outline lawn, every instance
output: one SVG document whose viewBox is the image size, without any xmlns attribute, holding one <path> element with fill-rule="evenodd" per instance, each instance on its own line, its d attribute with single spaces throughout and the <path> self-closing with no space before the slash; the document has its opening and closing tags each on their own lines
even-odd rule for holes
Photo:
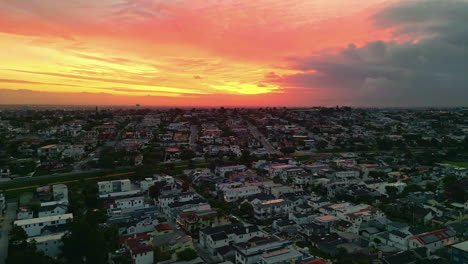
<svg viewBox="0 0 468 264">
<path fill-rule="evenodd" d="M 58 183 L 86 179 L 90 180 L 93 179 L 99 180 L 100 178 L 95 177 L 101 177 L 109 175 L 120 173 L 129 172 L 133 170 L 128 169 L 124 170 L 122 169 L 118 169 L 120 170 L 102 172 L 88 173 L 75 174 L 71 175 L 35 179 L 34 177 L 27 181 L 8 182 L 4 184 L 0 185 L 0 191 L 5 192 L 8 199 L 15 198 L 18 194 L 27 190 L 36 188 L 38 186 Z M 30 187 L 26 189 L 15 189 L 18 188 L 22 188 L 25 187 Z"/>
<path fill-rule="evenodd" d="M 468 162 L 464 162 L 452 161 L 444 161 L 443 163 L 449 164 L 452 165 L 461 167 L 468 168 Z"/>
</svg>

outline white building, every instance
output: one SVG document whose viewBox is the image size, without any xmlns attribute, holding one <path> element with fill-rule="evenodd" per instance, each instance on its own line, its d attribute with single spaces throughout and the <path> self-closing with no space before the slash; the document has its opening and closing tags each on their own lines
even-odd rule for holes
<svg viewBox="0 0 468 264">
<path fill-rule="evenodd" d="M 244 165 L 235 165 L 231 166 L 227 166 L 217 167 L 216 166 L 215 173 L 221 176 L 223 176 L 228 172 L 242 172 L 246 170 L 248 168 Z"/>
<path fill-rule="evenodd" d="M 144 208 L 145 206 L 144 197 L 142 196 L 138 196 L 140 197 L 134 197 L 122 199 L 118 199 L 113 202 L 108 203 L 106 206 L 108 215 L 118 215 L 122 213 L 134 211 L 134 210 Z"/>
<path fill-rule="evenodd" d="M 154 257 L 153 246 L 149 243 L 147 241 L 143 241 L 138 239 L 133 239 L 131 240 L 126 242 L 128 250 L 129 250 L 132 260 L 132 264 L 153 264 L 154 262 Z"/>
<path fill-rule="evenodd" d="M 272 200 L 260 203 L 261 204 L 255 204 L 254 207 L 254 214 L 256 219 L 265 219 L 287 215 L 294 210 L 294 206 L 292 202 L 282 199 L 275 199 L 277 200 Z"/>
<path fill-rule="evenodd" d="M 57 184 L 52 186 L 53 192 L 53 196 L 55 201 L 60 202 L 58 203 L 68 204 L 68 189 L 66 185 L 64 184 Z"/>
<path fill-rule="evenodd" d="M 247 197 L 251 195 L 257 194 L 261 192 L 260 188 L 256 186 L 245 186 L 247 187 L 233 188 L 225 190 L 224 191 L 223 199 L 228 202 L 233 202 Z"/>
<path fill-rule="evenodd" d="M 43 228 L 50 226 L 54 227 L 66 224 L 73 220 L 73 216 L 70 212 L 69 214 L 51 216 L 21 220 L 15 220 L 13 224 L 23 228 L 28 236 L 28 237 L 32 237 L 41 235 Z"/>
<path fill-rule="evenodd" d="M 261 237 L 267 235 L 260 231 L 257 226 L 252 225 L 250 226 L 245 226 L 241 224 L 229 224 L 221 226 L 210 227 L 200 230 L 199 235 L 200 239 L 199 240 L 200 246 L 206 249 L 213 256 L 217 256 L 217 249 L 222 247 L 231 245 L 236 243 L 245 242 L 255 237 Z"/>
<path fill-rule="evenodd" d="M 48 216 L 61 215 L 65 214 L 67 211 L 67 206 L 59 204 L 56 205 L 44 206 L 43 206 L 39 208 L 38 216 L 39 218 Z"/>
<path fill-rule="evenodd" d="M 453 244 L 457 242 L 454 231 L 447 229 L 442 229 L 438 230 L 425 233 L 415 236 L 409 238 L 409 249 L 413 249 L 423 247 L 427 248 L 429 251 L 433 252 L 445 246 Z"/>
<path fill-rule="evenodd" d="M 63 245 L 62 239 L 65 234 L 65 232 L 61 232 L 61 233 L 50 234 L 41 236 L 37 236 L 32 238 L 28 238 L 27 241 L 30 242 L 35 241 L 37 250 L 43 252 L 45 255 L 53 258 L 56 257 L 62 253 L 62 249 Z"/>
<path fill-rule="evenodd" d="M 103 193 L 122 192 L 126 192 L 131 190 L 131 183 L 129 179 L 121 179 L 123 180 L 107 181 L 98 182 L 98 191 L 101 195 Z"/>
</svg>

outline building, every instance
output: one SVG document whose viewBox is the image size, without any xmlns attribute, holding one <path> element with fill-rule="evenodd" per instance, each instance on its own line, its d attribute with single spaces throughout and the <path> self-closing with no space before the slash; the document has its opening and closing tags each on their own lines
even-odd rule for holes
<svg viewBox="0 0 468 264">
<path fill-rule="evenodd" d="M 63 243 L 62 239 L 65 234 L 65 232 L 60 232 L 62 233 L 49 234 L 41 236 L 37 236 L 32 238 L 28 238 L 26 242 L 33 242 L 34 240 L 37 250 L 43 252 L 45 255 L 53 258 L 59 256 L 62 252 Z"/>
<path fill-rule="evenodd" d="M 131 190 L 131 184 L 129 179 L 121 179 L 123 180 L 107 181 L 98 182 L 98 192 L 101 194 L 116 192 L 126 192 Z"/>
<path fill-rule="evenodd" d="M 451 246 L 451 263 L 456 264 L 464 264 L 468 263 L 468 241 L 464 241 L 466 242 L 459 243 Z"/>
<path fill-rule="evenodd" d="M 246 170 L 248 168 L 244 165 L 236 165 L 232 166 L 228 166 L 216 167 L 215 172 L 216 174 L 220 176 L 224 176 L 226 172 L 242 172 Z"/>
<path fill-rule="evenodd" d="M 18 220 L 14 221 L 14 225 L 18 226 L 24 229 L 24 230 L 29 237 L 41 236 L 42 230 L 46 227 L 55 227 L 63 225 L 69 223 L 73 220 L 73 216 L 70 212 L 69 214 L 58 215 L 35 218 L 22 220 Z"/>
<path fill-rule="evenodd" d="M 217 250 L 223 247 L 236 243 L 245 242 L 255 237 L 261 236 L 265 236 L 265 234 L 259 230 L 257 226 L 253 225 L 247 226 L 240 224 L 231 224 L 219 226 L 206 228 L 199 231 L 199 242 L 201 247 L 206 249 L 213 256 L 217 256 L 218 254 Z"/>
<path fill-rule="evenodd" d="M 54 200 L 60 203 L 67 204 L 68 204 L 68 189 L 66 185 L 64 184 L 57 184 L 52 186 L 53 196 Z"/>
<path fill-rule="evenodd" d="M 61 215 L 65 214 L 67 211 L 67 206 L 60 204 L 57 204 L 53 205 L 41 206 L 39 209 L 38 216 L 39 218 L 48 216 Z"/>
<path fill-rule="evenodd" d="M 433 231 L 414 236 L 409 238 L 409 249 L 416 249 L 414 248 L 424 247 L 428 249 L 432 252 L 445 246 L 453 244 L 456 242 L 455 232 L 451 230 L 447 229 L 442 229 Z"/>
<path fill-rule="evenodd" d="M 143 240 L 137 239 L 131 239 L 126 241 L 126 245 L 132 259 L 132 263 L 135 264 L 153 264 L 154 262 L 154 257 L 153 246 L 148 242 Z"/>
<path fill-rule="evenodd" d="M 40 147 L 37 151 L 39 157 L 58 157 L 60 153 L 61 149 L 59 145 L 45 145 L 47 146 Z"/>
<path fill-rule="evenodd" d="M 224 194 L 223 197 L 225 201 L 229 202 L 233 202 L 242 199 L 246 198 L 249 196 L 261 193 L 261 191 L 259 187 L 255 186 L 245 186 L 247 187 L 232 188 L 224 190 Z"/>
<path fill-rule="evenodd" d="M 273 237 L 256 237 L 248 241 L 234 244 L 235 252 L 235 264 L 256 264 L 254 263 L 268 264 L 293 263 L 299 261 L 312 259 L 309 255 L 298 251 L 292 247 L 292 242 L 287 240 L 283 240 Z"/>
<path fill-rule="evenodd" d="M 257 204 L 254 205 L 254 215 L 256 219 L 266 219 L 283 216 L 283 215 L 287 215 L 294 210 L 294 207 L 292 202 L 282 199 L 274 199 L 276 200 L 271 200 Z"/>
<path fill-rule="evenodd" d="M 119 215 L 123 213 L 130 212 L 134 210 L 140 209 L 145 207 L 144 197 L 142 196 L 138 196 L 140 197 L 135 197 L 120 199 L 114 200 L 116 201 L 111 202 L 106 205 L 108 215 Z"/>
</svg>

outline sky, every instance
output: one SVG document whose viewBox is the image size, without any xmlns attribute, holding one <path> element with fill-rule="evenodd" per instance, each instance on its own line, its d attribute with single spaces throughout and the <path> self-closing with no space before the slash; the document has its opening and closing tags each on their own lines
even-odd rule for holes
<svg viewBox="0 0 468 264">
<path fill-rule="evenodd" d="M 466 106 L 468 101 L 468 0 L 197 0 L 0 0 L 0 104 L 124 105 L 181 106 L 328 106 L 340 105 L 361 106 Z"/>
</svg>

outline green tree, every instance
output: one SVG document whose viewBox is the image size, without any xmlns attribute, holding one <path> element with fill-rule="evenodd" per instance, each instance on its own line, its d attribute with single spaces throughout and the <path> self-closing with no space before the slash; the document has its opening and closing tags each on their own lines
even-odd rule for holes
<svg viewBox="0 0 468 264">
<path fill-rule="evenodd" d="M 195 250 L 191 248 L 187 248 L 177 253 L 177 260 L 180 261 L 189 261 L 194 259 L 198 256 L 196 251 Z"/>
<path fill-rule="evenodd" d="M 180 159 L 185 160 L 190 160 L 195 157 L 196 157 L 195 151 L 194 153 L 192 150 L 183 150 L 180 154 Z"/>
<path fill-rule="evenodd" d="M 385 188 L 386 192 L 389 196 L 393 196 L 397 194 L 398 194 L 398 188 L 397 188 L 393 186 L 386 186 Z"/>
<path fill-rule="evenodd" d="M 252 205 L 249 203 L 245 202 L 240 205 L 240 212 L 242 215 L 243 216 L 253 217 L 254 215 L 254 209 Z"/>
<path fill-rule="evenodd" d="M 72 263 L 79 262 L 83 259 L 86 259 L 86 264 L 98 264 L 107 263 L 108 253 L 116 249 L 117 247 L 116 243 L 118 236 L 118 231 L 117 227 L 104 225 L 105 217 L 101 211 L 93 210 L 78 218 L 71 224 L 70 231 L 64 236 L 63 241 L 64 245 L 63 250 L 64 255 L 67 260 Z"/>
</svg>

